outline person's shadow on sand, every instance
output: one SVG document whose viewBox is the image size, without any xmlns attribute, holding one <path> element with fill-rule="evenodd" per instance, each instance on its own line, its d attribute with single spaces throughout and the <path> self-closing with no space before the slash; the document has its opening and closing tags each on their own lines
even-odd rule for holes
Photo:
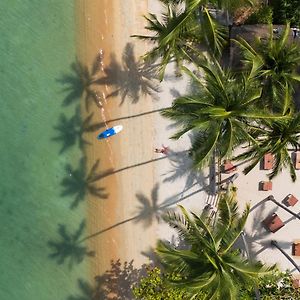
<svg viewBox="0 0 300 300">
<path fill-rule="evenodd" d="M 85 223 L 83 220 L 74 234 L 70 234 L 67 230 L 65 225 L 59 224 L 58 227 L 59 240 L 55 241 L 49 241 L 48 245 L 52 252 L 49 254 L 49 258 L 56 260 L 57 264 L 61 265 L 68 261 L 68 266 L 70 270 L 75 264 L 79 264 L 83 261 L 85 257 L 91 257 L 95 255 L 95 251 L 90 251 L 81 243 L 83 242 L 82 237 L 85 227 Z"/>
<path fill-rule="evenodd" d="M 137 60 L 134 53 L 134 48 L 131 43 L 127 43 L 123 52 L 121 65 L 118 63 L 115 56 L 111 54 L 110 60 L 110 64 L 104 68 L 105 75 L 95 81 L 98 84 L 111 86 L 115 88 L 110 94 L 106 96 L 107 98 L 119 95 L 121 95 L 121 106 L 124 102 L 126 97 L 130 98 L 132 103 L 137 103 L 141 95 L 149 95 L 156 99 L 156 93 L 160 93 L 160 89 L 158 83 L 157 70 L 157 66 Z"/>
<path fill-rule="evenodd" d="M 67 174 L 65 178 L 62 179 L 61 186 L 63 187 L 63 191 L 60 196 L 74 196 L 75 198 L 70 207 L 72 209 L 76 208 L 80 202 L 84 200 L 89 194 L 101 199 L 107 199 L 108 195 L 103 187 L 99 187 L 96 183 L 101 177 L 101 175 L 98 171 L 100 161 L 98 159 L 92 167 L 88 172 L 86 167 L 87 161 L 85 157 L 80 160 L 79 166 L 77 169 L 73 169 L 70 164 L 66 165 L 65 170 Z"/>
<path fill-rule="evenodd" d="M 131 289 L 132 285 L 138 282 L 142 275 L 146 275 L 146 265 L 141 266 L 141 268 L 135 268 L 133 264 L 133 260 L 129 262 L 126 261 L 122 264 L 119 259 L 115 261 L 111 261 L 111 268 L 102 275 L 95 277 L 95 283 L 92 284 L 82 279 L 78 279 L 79 295 L 70 296 L 66 299 L 69 300 L 130 300 L 134 298 Z"/>
</svg>

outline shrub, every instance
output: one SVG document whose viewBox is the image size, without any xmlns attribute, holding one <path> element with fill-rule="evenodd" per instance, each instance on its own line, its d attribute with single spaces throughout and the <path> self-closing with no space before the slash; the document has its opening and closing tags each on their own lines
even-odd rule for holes
<svg viewBox="0 0 300 300">
<path fill-rule="evenodd" d="M 285 24 L 290 21 L 292 27 L 293 26 L 300 26 L 300 1 L 298 0 L 272 0 L 270 4 L 273 10 L 273 23 L 276 24 Z"/>
<path fill-rule="evenodd" d="M 267 6 L 263 6 L 261 7 L 249 16 L 250 17 L 246 20 L 245 24 L 272 24 L 273 18 L 273 11 L 271 7 Z"/>
<path fill-rule="evenodd" d="M 177 276 L 169 274 L 164 274 L 159 268 L 155 267 L 153 268 L 149 266 L 147 270 L 147 274 L 135 285 L 132 288 L 133 293 L 137 300 L 185 300 L 190 299 L 184 290 L 173 287 L 168 284 L 168 279 L 175 279 Z M 196 300 L 204 299 L 200 295 L 200 298 L 193 298 Z"/>
</svg>

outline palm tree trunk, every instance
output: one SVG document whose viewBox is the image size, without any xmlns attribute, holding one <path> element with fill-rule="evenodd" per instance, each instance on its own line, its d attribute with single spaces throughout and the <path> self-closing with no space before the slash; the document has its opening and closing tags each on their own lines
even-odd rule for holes
<svg viewBox="0 0 300 300">
<path fill-rule="evenodd" d="M 269 195 L 271 196 L 268 196 L 268 200 L 270 200 L 280 207 L 285 210 L 296 218 L 300 220 L 300 215 L 295 213 L 283 205 L 277 201 L 275 200 L 273 195 Z"/>
<path fill-rule="evenodd" d="M 216 150 L 214 150 L 211 160 L 210 172 L 211 182 L 211 186 L 212 194 L 216 194 L 218 190 L 216 183 Z"/>
<path fill-rule="evenodd" d="M 278 245 L 277 241 L 273 240 L 271 242 L 272 247 L 273 246 L 274 246 L 287 258 L 300 273 L 300 268 L 290 256 Z"/>
</svg>

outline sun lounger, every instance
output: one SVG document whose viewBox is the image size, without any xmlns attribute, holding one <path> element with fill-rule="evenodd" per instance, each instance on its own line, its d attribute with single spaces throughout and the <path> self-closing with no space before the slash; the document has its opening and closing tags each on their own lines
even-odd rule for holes
<svg viewBox="0 0 300 300">
<path fill-rule="evenodd" d="M 260 184 L 260 190 L 265 191 L 273 190 L 272 189 L 272 182 L 270 181 L 261 181 Z"/>
<path fill-rule="evenodd" d="M 290 194 L 285 198 L 284 203 L 288 206 L 294 206 L 298 201 L 298 200 L 294 195 Z"/>
<path fill-rule="evenodd" d="M 296 256 L 300 256 L 300 240 L 296 240 L 293 242 L 292 251 L 292 255 Z"/>
<path fill-rule="evenodd" d="M 270 153 L 268 153 L 264 155 L 264 162 L 263 166 L 264 170 L 268 170 L 272 169 L 273 165 L 274 159 L 273 155 Z"/>
<path fill-rule="evenodd" d="M 223 172 L 227 174 L 229 174 L 235 171 L 236 169 L 236 167 L 232 164 L 230 160 L 224 160 L 223 168 Z"/>
<path fill-rule="evenodd" d="M 294 163 L 295 169 L 299 170 L 300 168 L 300 152 L 295 152 L 294 155 Z"/>
<path fill-rule="evenodd" d="M 266 228 L 270 231 L 274 233 L 277 231 L 285 225 L 280 218 L 276 213 L 273 213 L 273 214 L 269 216 L 262 222 Z"/>
</svg>

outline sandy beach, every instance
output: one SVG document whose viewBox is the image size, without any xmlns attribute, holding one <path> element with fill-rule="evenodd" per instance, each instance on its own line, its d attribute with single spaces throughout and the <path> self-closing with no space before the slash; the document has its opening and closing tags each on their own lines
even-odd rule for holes
<svg viewBox="0 0 300 300">
<path fill-rule="evenodd" d="M 151 163 L 144 163 L 153 159 L 153 119 L 151 113 L 138 117 L 133 116 L 153 111 L 153 102 L 148 95 L 141 95 L 138 89 L 138 99 L 133 99 L 130 95 L 122 101 L 122 93 L 131 87 L 130 81 L 122 87 L 122 76 L 132 75 L 127 64 L 136 66 L 138 58 L 146 49 L 143 43 L 135 41 L 130 35 L 140 33 L 143 26 L 143 20 L 142 15 L 147 13 L 147 1 L 125 1 L 92 0 L 88 1 L 78 1 L 77 10 L 80 32 L 78 43 L 79 60 L 90 69 L 100 51 L 103 51 L 103 65 L 99 77 L 107 79 L 108 84 L 95 85 L 104 109 L 99 108 L 93 102 L 91 109 L 87 112 L 83 103 L 82 108 L 84 118 L 93 113 L 92 123 L 106 122 L 107 128 L 121 123 L 124 127 L 122 134 L 108 140 L 99 142 L 96 138 L 96 132 L 85 134 L 85 138 L 90 144 L 85 148 L 88 161 L 88 170 L 99 159 L 101 172 L 111 171 L 109 175 L 97 181 L 97 185 L 105 188 L 108 198 L 103 200 L 90 195 L 89 200 L 89 233 L 94 236 L 89 239 L 89 248 L 96 250 L 96 257 L 92 264 L 93 276 L 101 274 L 105 271 L 110 269 L 110 260 L 115 261 L 119 259 L 123 262 L 133 260 L 137 267 L 146 261 L 146 257 L 142 255 L 141 251 L 147 251 L 148 246 L 154 245 L 155 241 L 154 227 L 147 228 L 131 219 L 138 215 L 136 195 L 140 192 L 149 197 L 154 185 L 153 167 Z M 117 96 L 107 97 L 110 93 L 121 87 L 121 92 Z M 111 74 L 106 70 L 112 67 L 116 67 L 118 72 Z M 111 121 L 122 118 L 120 121 Z"/>
<path fill-rule="evenodd" d="M 103 124 L 97 130 L 83 135 L 90 144 L 85 147 L 85 152 L 88 159 L 88 171 L 99 159 L 100 165 L 100 173 L 105 174 L 96 183 L 98 187 L 103 187 L 108 195 L 107 199 L 89 196 L 88 226 L 90 237 L 88 241 L 88 247 L 97 253 L 92 262 L 92 278 L 114 269 L 111 262 L 115 265 L 119 259 L 122 265 L 116 268 L 125 269 L 124 263 L 131 263 L 134 270 L 138 270 L 143 264 L 152 262 L 153 250 L 159 238 L 173 238 L 173 231 L 158 217 L 166 210 L 172 209 L 179 203 L 197 212 L 204 206 L 207 199 L 207 190 L 209 183 L 206 175 L 202 172 L 195 173 L 190 167 L 191 163 L 186 151 L 191 143 L 188 135 L 177 141 L 168 140 L 175 130 L 168 120 L 162 118 L 159 112 L 162 108 L 170 106 L 175 97 L 186 92 L 187 82 L 185 77 L 174 78 L 174 66 L 170 65 L 167 69 L 166 78 L 161 84 L 152 78 L 151 69 L 143 68 L 139 62 L 139 57 L 152 46 L 129 36 L 136 34 L 145 34 L 143 15 L 149 12 L 158 13 L 160 9 L 159 1 L 98 1 L 78 1 L 77 9 L 80 32 L 78 43 L 79 58 L 90 70 L 100 50 L 103 51 L 102 69 L 98 75 L 100 84 L 93 84 L 104 109 L 92 104 L 87 112 L 83 100 L 82 107 L 83 119 L 93 113 L 91 124 Z M 125 129 L 119 134 L 100 143 L 96 138 L 97 132 L 121 123 Z M 164 144 L 170 148 L 168 155 L 153 152 L 155 148 L 160 148 Z M 118 282 L 115 289 L 123 283 L 129 287 L 136 279 Z M 134 274 L 133 270 L 129 268 L 129 273 Z M 155 91 L 159 83 L 159 91 Z M 114 275 L 122 277 L 118 272 Z"/>
</svg>

